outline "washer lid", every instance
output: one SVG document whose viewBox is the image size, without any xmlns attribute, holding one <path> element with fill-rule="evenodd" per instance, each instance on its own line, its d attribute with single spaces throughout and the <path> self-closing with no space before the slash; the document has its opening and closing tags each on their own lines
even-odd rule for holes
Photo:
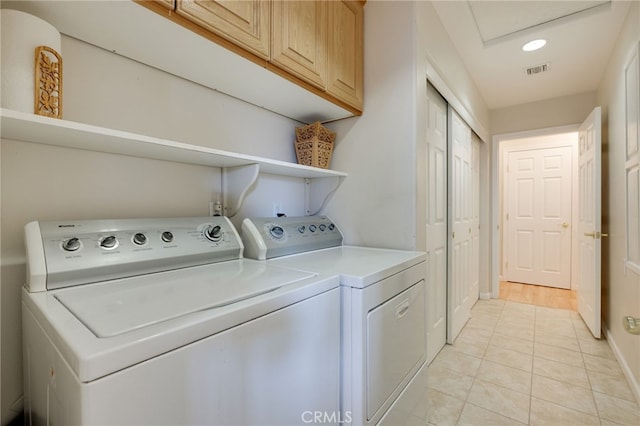
<svg viewBox="0 0 640 426">
<path fill-rule="evenodd" d="M 194 312 L 219 308 L 273 291 L 285 285 L 312 277 L 316 274 L 281 268 L 256 262 L 252 263 L 231 261 L 216 264 L 158 273 L 75 288 L 59 292 L 55 297 L 99 338 L 112 337 L 140 328 L 186 315 Z"/>
</svg>

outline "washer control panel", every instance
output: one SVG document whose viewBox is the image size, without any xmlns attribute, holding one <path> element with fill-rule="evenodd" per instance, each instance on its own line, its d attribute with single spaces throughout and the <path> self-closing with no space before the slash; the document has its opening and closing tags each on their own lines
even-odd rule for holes
<svg viewBox="0 0 640 426">
<path fill-rule="evenodd" d="M 40 291 L 149 273 L 241 258 L 243 253 L 242 241 L 231 222 L 226 217 L 206 217 L 200 218 L 97 220 L 32 222 L 25 226 L 28 271 L 27 284 L 28 291 Z"/>
<path fill-rule="evenodd" d="M 309 216 L 305 217 L 246 218 L 242 224 L 242 237 L 245 248 L 245 257 L 260 260 L 342 245 L 343 236 L 335 224 L 326 216 Z"/>
</svg>

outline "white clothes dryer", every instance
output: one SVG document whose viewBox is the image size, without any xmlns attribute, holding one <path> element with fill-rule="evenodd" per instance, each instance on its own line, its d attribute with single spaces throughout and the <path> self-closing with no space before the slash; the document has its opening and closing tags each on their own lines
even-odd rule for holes
<svg viewBox="0 0 640 426">
<path fill-rule="evenodd" d="M 426 424 L 427 411 L 426 323 L 427 307 L 425 282 L 426 270 L 426 254 L 421 252 L 371 248 L 342 245 L 343 237 L 338 227 L 326 216 L 284 218 L 247 218 L 241 224 L 246 257 L 265 260 L 267 264 L 340 278 L 341 292 L 342 355 L 341 402 L 341 419 L 344 424 L 363 425 L 399 425 Z"/>
<path fill-rule="evenodd" d="M 339 295 L 338 278 L 242 259 L 243 245 L 232 223 L 223 217 L 201 218 L 36 222 L 25 225 L 28 268 L 28 279 L 22 294 L 23 318 L 25 407 L 26 424 L 103 425 L 299 425 L 315 411 L 339 413 L 340 350 Z"/>
</svg>

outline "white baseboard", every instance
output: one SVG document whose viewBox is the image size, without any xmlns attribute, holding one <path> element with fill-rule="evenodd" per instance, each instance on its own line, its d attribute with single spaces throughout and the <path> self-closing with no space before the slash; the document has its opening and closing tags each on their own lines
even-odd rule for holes
<svg viewBox="0 0 640 426">
<path fill-rule="evenodd" d="M 485 292 L 487 293 L 480 292 L 479 297 L 482 300 L 487 300 L 491 299 L 492 293 L 490 292 Z"/>
<path fill-rule="evenodd" d="M 637 381 L 630 368 L 615 342 L 612 335 L 609 331 L 607 327 L 603 323 L 602 328 L 605 335 L 608 343 L 612 350 L 621 367 L 633 394 L 637 401 L 640 405 L 640 383 Z"/>
</svg>

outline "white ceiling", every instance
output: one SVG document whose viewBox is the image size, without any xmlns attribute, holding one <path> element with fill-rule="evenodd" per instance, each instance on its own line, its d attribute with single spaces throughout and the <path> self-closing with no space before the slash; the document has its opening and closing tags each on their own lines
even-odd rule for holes
<svg viewBox="0 0 640 426">
<path fill-rule="evenodd" d="M 553 1 L 541 0 L 517 1 L 513 0 L 503 1 L 466 0 L 462 1 L 433 1 L 434 7 L 490 110 L 546 99 L 587 92 L 596 90 L 602 78 L 609 57 L 627 15 L 630 1 Z M 547 39 L 547 46 L 535 52 L 525 52 L 521 50 L 523 44 L 535 38 Z M 549 63 L 549 71 L 527 76 L 526 68 Z"/>
</svg>

